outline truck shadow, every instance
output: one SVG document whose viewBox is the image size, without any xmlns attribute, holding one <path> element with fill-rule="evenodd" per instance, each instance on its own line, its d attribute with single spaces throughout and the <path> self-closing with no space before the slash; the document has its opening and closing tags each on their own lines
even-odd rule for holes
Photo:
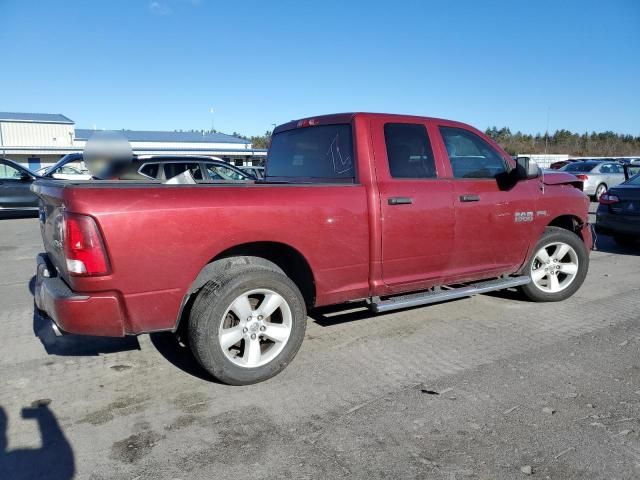
<svg viewBox="0 0 640 480">
<path fill-rule="evenodd" d="M 51 325 L 51 320 L 40 314 L 34 304 L 33 321 L 33 329 L 35 336 L 39 338 L 48 355 L 71 356 L 96 356 L 102 354 L 106 354 L 134 350 L 140 350 L 140 345 L 137 338 L 129 336 L 120 338 L 87 336 L 83 336 L 70 334 L 65 334 L 61 336 L 56 336 Z"/>
<path fill-rule="evenodd" d="M 209 374 L 196 360 L 188 346 L 183 343 L 179 340 L 178 336 L 171 332 L 158 332 L 150 334 L 150 340 L 158 352 L 168 361 L 173 365 L 186 373 L 202 380 L 214 383 L 219 383 L 216 379 Z"/>
<path fill-rule="evenodd" d="M 56 418 L 47 405 L 42 405 L 34 407 L 22 409 L 21 415 L 23 419 L 32 419 L 36 421 L 40 431 L 42 447 L 36 448 L 28 448 L 8 450 L 8 418 L 4 408 L 0 407 L 0 477 L 8 479 L 36 479 L 68 480 L 73 478 L 75 474 L 75 463 L 73 450 L 69 442 L 66 438 Z"/>
</svg>

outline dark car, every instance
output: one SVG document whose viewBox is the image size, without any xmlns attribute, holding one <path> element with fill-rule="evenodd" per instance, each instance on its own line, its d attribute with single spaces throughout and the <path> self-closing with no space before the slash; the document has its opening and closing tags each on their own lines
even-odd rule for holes
<svg viewBox="0 0 640 480">
<path fill-rule="evenodd" d="M 228 163 L 215 157 L 197 156 L 143 156 L 135 157 L 131 163 L 119 177 L 124 180 L 139 180 L 146 179 L 166 181 L 188 170 L 196 182 L 227 181 L 255 181 L 255 177 Z"/>
<path fill-rule="evenodd" d="M 595 228 L 597 233 L 611 235 L 618 244 L 626 246 L 639 243 L 640 237 L 640 167 L 628 165 L 624 169 L 628 179 L 624 182 L 611 188 L 600 196 L 598 208 L 596 214 L 596 221 Z"/>
<path fill-rule="evenodd" d="M 30 190 L 31 185 L 35 179 L 39 177 L 34 173 L 14 161 L 4 158 L 0 158 L 0 212 L 33 211 L 38 209 L 39 201 L 38 197 Z"/>
<path fill-rule="evenodd" d="M 576 162 L 581 161 L 581 159 L 566 159 L 568 160 L 563 160 L 555 162 L 550 164 L 549 168 L 553 170 L 557 170 L 560 169 L 565 166 Z"/>
</svg>

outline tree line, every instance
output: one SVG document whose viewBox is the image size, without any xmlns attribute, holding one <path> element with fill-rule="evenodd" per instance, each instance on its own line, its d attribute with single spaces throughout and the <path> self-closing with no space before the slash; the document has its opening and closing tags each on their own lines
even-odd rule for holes
<svg viewBox="0 0 640 480">
<path fill-rule="evenodd" d="M 578 134 L 565 129 L 557 130 L 553 133 L 537 134 L 533 135 L 520 132 L 512 133 L 508 127 L 498 128 L 494 126 L 486 129 L 485 133 L 494 140 L 511 155 L 522 154 L 566 154 L 574 156 L 640 156 L 640 137 L 627 134 L 620 134 L 609 131 Z M 254 148 L 265 149 L 270 146 L 272 131 L 266 131 L 263 135 L 247 136 L 234 131 L 231 135 L 250 141 Z M 219 133 L 215 130 L 190 130 L 207 133 Z"/>
<path fill-rule="evenodd" d="M 557 130 L 551 134 L 526 134 L 519 131 L 513 134 L 508 127 L 498 128 L 494 126 L 486 129 L 485 133 L 495 141 L 511 155 L 522 154 L 566 154 L 585 157 L 592 156 L 640 156 L 640 136 L 635 137 L 627 134 L 619 134 L 609 131 L 598 133 L 594 132 L 579 134 L 565 129 Z"/>
</svg>

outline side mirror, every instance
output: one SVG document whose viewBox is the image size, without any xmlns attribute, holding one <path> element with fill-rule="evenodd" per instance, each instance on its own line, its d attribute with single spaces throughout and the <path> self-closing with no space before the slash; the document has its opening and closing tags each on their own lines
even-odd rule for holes
<svg viewBox="0 0 640 480">
<path fill-rule="evenodd" d="M 29 181 L 33 180 L 33 176 L 26 172 L 21 172 L 20 179 L 22 181 Z"/>
<path fill-rule="evenodd" d="M 536 162 L 532 160 L 528 157 L 518 157 L 516 160 L 516 166 L 517 178 L 520 180 L 533 179 L 539 177 L 541 173 L 540 169 Z"/>
</svg>

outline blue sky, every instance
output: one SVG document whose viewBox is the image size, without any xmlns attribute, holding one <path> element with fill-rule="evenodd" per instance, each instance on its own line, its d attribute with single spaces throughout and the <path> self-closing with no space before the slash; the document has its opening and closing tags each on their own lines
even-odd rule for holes
<svg viewBox="0 0 640 480">
<path fill-rule="evenodd" d="M 549 129 L 566 128 L 577 132 L 611 130 L 640 136 L 640 0 L 580 1 L 345 1 L 312 1 L 112 0 L 106 1 L 0 0 L 0 42 L 3 52 L 0 77 L 0 111 L 64 113 L 82 127 L 164 130 L 210 128 L 213 115 L 217 130 L 255 135 L 291 119 L 341 111 L 377 111 L 437 116 L 468 122 L 482 129 L 495 125 L 533 133 L 545 131 L 549 116 Z"/>
</svg>

